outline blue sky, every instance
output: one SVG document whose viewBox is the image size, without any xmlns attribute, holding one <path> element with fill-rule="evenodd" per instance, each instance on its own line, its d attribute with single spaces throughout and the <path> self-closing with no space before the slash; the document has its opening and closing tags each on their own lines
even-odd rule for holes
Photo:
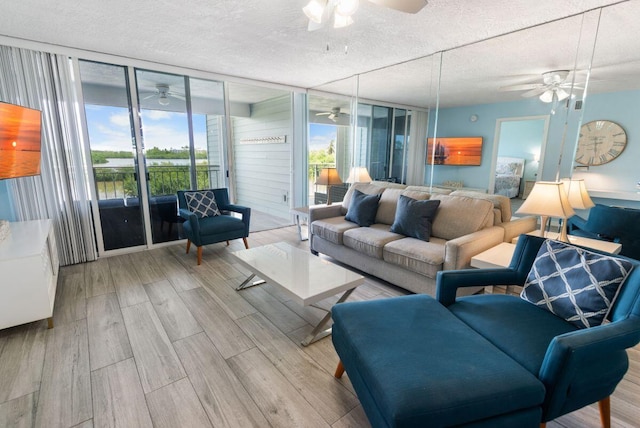
<svg viewBox="0 0 640 428">
<path fill-rule="evenodd" d="M 97 150 L 131 151 L 131 140 L 132 141 L 128 108 L 105 106 L 85 105 L 91 148 Z M 154 110 L 142 110 L 143 139 L 147 148 L 157 147 L 163 149 L 180 148 L 188 145 L 188 127 L 186 113 L 179 113 Z M 204 115 L 193 115 L 194 123 L 194 137 L 196 148 L 206 148 L 206 124 Z"/>
<path fill-rule="evenodd" d="M 313 150 L 324 149 L 328 148 L 331 140 L 337 140 L 337 125 L 331 125 L 319 124 L 311 123 L 309 133 L 309 151 Z"/>
<path fill-rule="evenodd" d="M 90 105 L 85 105 L 90 141 L 92 150 L 132 151 L 131 141 L 132 141 L 128 109 L 119 107 Z M 179 113 L 154 110 L 142 110 L 143 136 L 146 148 L 157 147 L 163 149 L 180 148 L 188 145 L 188 129 L 186 113 Z M 327 149 L 331 141 L 337 139 L 337 126 L 311 123 L 310 128 L 309 150 Z M 194 121 L 194 136 L 196 148 L 206 149 L 206 120 L 204 115 L 193 115 Z"/>
</svg>

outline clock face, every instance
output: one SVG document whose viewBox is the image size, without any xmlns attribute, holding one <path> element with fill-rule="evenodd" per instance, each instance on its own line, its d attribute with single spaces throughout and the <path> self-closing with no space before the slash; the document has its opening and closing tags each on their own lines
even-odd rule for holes
<svg viewBox="0 0 640 428">
<path fill-rule="evenodd" d="M 626 134 L 623 128 L 615 122 L 604 120 L 597 120 L 582 125 L 579 138 L 575 161 L 580 164 L 585 165 L 601 165 L 610 162 L 621 154 L 625 147 L 627 142 Z"/>
</svg>

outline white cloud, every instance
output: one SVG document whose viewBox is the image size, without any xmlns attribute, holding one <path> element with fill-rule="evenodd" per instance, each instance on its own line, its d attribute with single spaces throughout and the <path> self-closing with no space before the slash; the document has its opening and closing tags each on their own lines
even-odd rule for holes
<svg viewBox="0 0 640 428">
<path fill-rule="evenodd" d="M 326 149 L 329 147 L 331 141 L 336 139 L 336 134 L 332 135 L 312 135 L 309 142 L 309 150 L 313 150 Z"/>
<path fill-rule="evenodd" d="M 143 121 L 144 119 L 155 120 L 159 120 L 170 119 L 173 115 L 169 112 L 157 110 L 143 110 L 142 113 Z"/>
<path fill-rule="evenodd" d="M 130 128 L 130 118 L 128 113 L 127 112 L 123 112 L 121 113 L 111 114 L 109 117 L 109 122 L 114 125 L 117 126 L 121 127 Z"/>
</svg>

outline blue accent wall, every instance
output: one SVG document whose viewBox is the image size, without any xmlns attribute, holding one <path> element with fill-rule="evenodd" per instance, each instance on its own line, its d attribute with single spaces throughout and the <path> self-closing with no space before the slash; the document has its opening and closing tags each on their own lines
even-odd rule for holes
<svg viewBox="0 0 640 428">
<path fill-rule="evenodd" d="M 496 121 L 502 118 L 508 118 L 549 115 L 548 140 L 544 156 L 542 173 L 539 180 L 554 181 L 560 161 L 560 178 L 572 176 L 576 178 L 584 178 L 589 189 L 615 191 L 637 192 L 636 184 L 640 179 L 640 170 L 637 165 L 640 158 L 640 109 L 638 105 L 640 101 L 640 90 L 588 95 L 581 110 L 572 109 L 568 112 L 562 105 L 555 114 L 551 114 L 552 105 L 543 103 L 536 98 L 531 98 L 520 101 L 469 106 L 439 110 L 437 128 L 431 122 L 428 136 L 434 137 L 434 127 L 438 137 L 454 137 L 477 136 L 483 137 L 482 166 L 434 166 L 434 184 L 439 184 L 446 180 L 463 181 L 466 187 L 488 188 L 491 171 L 491 159 L 494 144 Z M 621 125 L 627 133 L 628 143 L 626 149 L 620 157 L 608 164 L 590 167 L 588 172 L 573 172 L 571 168 L 578 135 L 578 126 L 580 115 L 584 112 L 583 123 L 599 119 L 613 120 Z M 428 185 L 432 166 L 426 165 L 425 181 Z M 635 205 L 634 203 L 617 200 L 619 205 Z M 470 121 L 471 115 L 477 115 L 479 119 L 475 122 Z M 564 150 L 560 149 L 563 138 L 565 139 Z"/>
<path fill-rule="evenodd" d="M 13 204 L 8 193 L 8 190 L 6 185 L 6 181 L 0 179 L 0 219 L 15 221 L 15 216 L 13 210 Z"/>
<path fill-rule="evenodd" d="M 533 119 L 531 120 L 524 120 L 502 121 L 498 151 L 498 156 L 521 158 L 525 159 L 523 182 L 528 180 L 535 181 L 537 177 L 539 162 L 535 160 L 540 158 L 542 142 L 544 135 L 545 119 Z"/>
</svg>

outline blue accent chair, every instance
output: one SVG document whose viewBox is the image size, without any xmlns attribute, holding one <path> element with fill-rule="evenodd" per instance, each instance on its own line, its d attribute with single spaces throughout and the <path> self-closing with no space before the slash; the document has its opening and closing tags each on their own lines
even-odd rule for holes
<svg viewBox="0 0 640 428">
<path fill-rule="evenodd" d="M 523 285 L 544 238 L 524 235 L 519 238 L 510 267 L 502 269 L 474 269 L 439 272 L 437 276 L 437 296 L 415 295 L 373 301 L 340 303 L 334 306 L 332 314 L 334 320 L 332 340 L 340 359 L 335 376 L 339 378 L 346 370 L 372 427 L 544 427 L 546 422 L 595 402 L 599 402 L 603 427 L 610 427 L 609 398 L 628 369 L 627 349 L 640 343 L 640 262 L 631 259 L 633 269 L 622 286 L 609 314 L 610 323 L 586 329 L 579 329 L 567 321 L 516 296 L 500 294 L 475 295 L 456 298 L 458 288 L 494 285 Z"/>
<path fill-rule="evenodd" d="M 590 209 L 588 219 L 584 219 L 576 215 L 570 218 L 567 222 L 567 232 L 572 235 L 615 242 L 620 243 L 622 246 L 620 254 L 640 261 L 640 210 L 638 209 L 608 206 L 597 204 Z"/>
<path fill-rule="evenodd" d="M 247 238 L 249 234 L 251 209 L 240 205 L 230 204 L 227 188 L 205 189 L 213 192 L 219 209 L 223 215 L 199 218 L 188 209 L 185 197 L 185 191 L 178 191 L 179 215 L 184 219 L 183 230 L 188 241 L 186 250 L 188 254 L 192 243 L 197 247 L 197 264 L 200 265 L 202 260 L 202 246 L 225 241 L 229 244 L 229 240 L 242 238 L 246 249 L 249 248 Z M 231 212 L 240 213 L 242 217 L 238 218 L 231 215 Z"/>
</svg>

